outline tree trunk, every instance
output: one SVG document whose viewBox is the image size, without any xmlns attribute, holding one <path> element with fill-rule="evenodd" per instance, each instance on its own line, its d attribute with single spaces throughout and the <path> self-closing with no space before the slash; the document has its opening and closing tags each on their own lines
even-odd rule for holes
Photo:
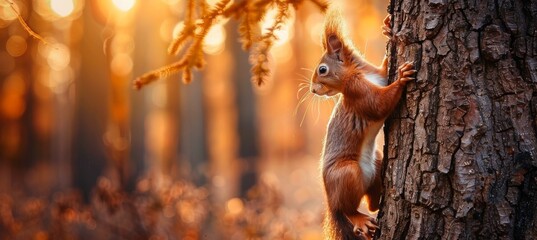
<svg viewBox="0 0 537 240">
<path fill-rule="evenodd" d="M 82 48 L 80 53 L 81 59 L 79 78 L 76 80 L 75 109 L 73 141 L 73 154 L 72 173 L 74 186 L 81 191 L 85 200 L 89 202 L 91 193 L 99 176 L 101 176 L 106 165 L 107 159 L 104 142 L 102 141 L 106 126 L 102 116 L 107 116 L 107 101 L 109 97 L 108 79 L 105 73 L 102 69 L 106 69 L 106 59 L 102 50 L 102 46 L 100 36 L 102 30 L 92 16 L 91 8 L 85 8 L 83 14 L 83 19 L 84 23 L 83 27 L 85 36 L 81 41 Z"/>
<path fill-rule="evenodd" d="M 237 121 L 237 131 L 239 143 L 237 152 L 240 163 L 239 193 L 239 196 L 246 197 L 249 190 L 256 185 L 258 177 L 258 163 L 260 152 L 258 141 L 258 132 L 256 106 L 256 98 L 253 91 L 251 78 L 249 58 L 248 54 L 243 51 L 240 43 L 235 40 L 239 38 L 237 30 L 230 30 L 229 35 L 231 51 L 234 53 L 235 60 L 232 79 L 234 79 L 236 92 L 235 101 L 238 110 Z M 238 29 L 237 25 L 233 24 L 230 29 Z"/>
<path fill-rule="evenodd" d="M 394 80 L 396 67 L 406 61 L 415 61 L 418 72 L 415 84 L 409 84 L 399 109 L 386 124 L 387 131 L 383 179 L 384 189 L 381 211 L 379 217 L 381 239 L 537 239 L 537 24 L 537 1 L 510 0 L 482 1 L 412 0 L 392 1 L 390 7 L 395 37 L 388 47 L 392 57 L 390 64 L 390 81 Z"/>
</svg>

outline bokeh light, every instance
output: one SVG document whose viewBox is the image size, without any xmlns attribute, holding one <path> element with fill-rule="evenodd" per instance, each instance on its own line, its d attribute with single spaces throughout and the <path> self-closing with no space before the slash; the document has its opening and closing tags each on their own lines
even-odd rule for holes
<svg viewBox="0 0 537 240">
<path fill-rule="evenodd" d="M 74 9 L 74 5 L 73 0 L 51 0 L 50 2 L 50 6 L 54 13 L 60 16 L 60 17 L 64 17 L 68 16 L 72 13 Z"/>
<path fill-rule="evenodd" d="M 279 46 L 290 40 L 294 37 L 294 30 L 293 26 L 295 19 L 293 11 L 287 20 L 282 27 L 274 32 L 277 39 L 274 43 L 274 46 Z M 266 34 L 269 30 L 268 29 L 272 27 L 276 19 L 278 13 L 277 9 L 271 8 L 267 13 L 261 25 L 262 30 L 262 34 Z"/>
<path fill-rule="evenodd" d="M 134 49 L 135 45 L 134 40 L 131 36 L 125 33 L 120 32 L 115 35 L 111 41 L 110 48 L 111 48 L 111 52 L 112 54 L 121 53 L 132 53 Z"/>
<path fill-rule="evenodd" d="M 46 48 L 46 56 L 47 62 L 51 69 L 58 71 L 62 70 L 68 66 L 70 62 L 70 52 L 68 48 L 68 47 L 63 44 L 59 43 L 56 43 L 51 46 Z"/>
<path fill-rule="evenodd" d="M 210 29 L 204 40 L 204 44 L 203 49 L 205 53 L 210 54 L 217 54 L 223 51 L 224 49 L 224 45 L 226 37 L 226 33 L 224 28 L 221 24 L 217 24 Z"/>
<path fill-rule="evenodd" d="M 233 215 L 237 215 L 241 213 L 243 211 L 244 205 L 241 199 L 237 198 L 233 198 L 229 200 L 228 199 L 227 206 L 226 204 L 228 212 Z"/>
<path fill-rule="evenodd" d="M 40 0 L 32 0 L 32 8 L 34 12 L 38 14 L 44 20 L 52 22 L 58 27 L 65 27 L 70 26 L 63 23 L 69 22 L 81 16 L 86 1 L 76 0 L 46 0 L 48 1 Z"/>
<path fill-rule="evenodd" d="M 112 72 L 118 75 L 123 76 L 127 75 L 131 72 L 133 67 L 133 63 L 131 57 L 127 54 L 123 53 L 119 53 L 114 56 L 110 64 L 110 69 L 111 67 Z"/>
<path fill-rule="evenodd" d="M 135 0 L 112 0 L 113 4 L 121 11 L 126 12 L 133 8 L 136 2 Z"/>
<path fill-rule="evenodd" d="M 294 54 L 293 49 L 290 43 L 289 42 L 285 42 L 285 43 L 275 47 L 275 48 L 272 49 L 272 53 L 273 53 L 276 59 L 278 59 L 278 62 L 284 63 L 288 63 L 292 58 Z"/>
<path fill-rule="evenodd" d="M 9 54 L 14 57 L 18 57 L 22 55 L 26 52 L 27 48 L 27 46 L 26 39 L 18 35 L 14 35 L 10 37 L 9 38 L 6 43 L 6 49 Z"/>
<path fill-rule="evenodd" d="M 172 33 L 172 38 L 177 38 L 181 32 L 184 28 L 184 26 L 185 26 L 183 21 L 179 22 L 174 26 Z"/>
<path fill-rule="evenodd" d="M 16 19 L 17 17 L 16 13 L 14 12 L 9 3 L 5 3 L 3 0 L 1 3 L 0 1 L 0 19 L 6 21 L 10 21 Z M 17 12 L 21 12 L 17 4 L 13 5 L 13 6 Z"/>
<path fill-rule="evenodd" d="M 68 66 L 59 71 L 53 71 L 49 72 L 47 77 L 44 81 L 44 85 L 48 87 L 53 93 L 59 94 L 65 92 L 74 79 L 74 72 L 72 68 Z"/>
</svg>

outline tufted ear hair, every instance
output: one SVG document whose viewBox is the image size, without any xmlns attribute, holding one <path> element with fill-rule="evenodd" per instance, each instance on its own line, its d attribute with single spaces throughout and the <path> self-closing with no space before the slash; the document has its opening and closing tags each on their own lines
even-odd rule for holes
<svg viewBox="0 0 537 240">
<path fill-rule="evenodd" d="M 340 61 L 342 58 L 341 54 L 345 54 L 352 53 L 353 48 L 351 44 L 347 42 L 348 38 L 345 29 L 345 25 L 342 18 L 341 13 L 337 10 L 331 9 L 327 12 L 324 27 L 324 31 L 322 36 L 322 40 L 323 50 L 327 51 L 328 55 L 336 58 Z"/>
</svg>

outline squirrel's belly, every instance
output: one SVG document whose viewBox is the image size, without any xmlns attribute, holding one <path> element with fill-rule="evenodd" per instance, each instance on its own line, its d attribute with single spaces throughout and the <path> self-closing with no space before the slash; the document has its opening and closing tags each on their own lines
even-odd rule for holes
<svg viewBox="0 0 537 240">
<path fill-rule="evenodd" d="M 376 153 L 375 155 L 376 145 L 375 140 L 378 133 L 384 122 L 374 122 L 370 126 L 364 133 L 364 139 L 360 148 L 361 149 L 359 162 L 365 181 L 367 185 L 371 182 L 375 175 L 376 171 Z"/>
</svg>

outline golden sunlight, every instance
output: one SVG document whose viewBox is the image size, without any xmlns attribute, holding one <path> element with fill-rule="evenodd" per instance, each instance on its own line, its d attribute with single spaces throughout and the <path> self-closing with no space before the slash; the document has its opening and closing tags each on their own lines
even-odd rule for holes
<svg viewBox="0 0 537 240">
<path fill-rule="evenodd" d="M 276 41 L 274 42 L 274 46 L 279 46 L 292 39 L 294 34 L 292 26 L 294 22 L 294 14 L 291 14 L 291 15 L 284 25 L 283 24 L 282 28 L 275 31 Z M 267 12 L 267 13 L 261 25 L 262 30 L 262 34 L 266 34 L 273 25 L 276 19 L 278 13 L 277 9 L 273 8 Z"/>
<path fill-rule="evenodd" d="M 0 4 L 0 20 L 10 21 L 16 19 L 17 17 L 16 13 L 13 10 L 10 6 L 9 4 Z M 20 10 L 18 6 L 19 5 L 13 5 L 13 6 L 18 13 Z"/>
<path fill-rule="evenodd" d="M 6 43 L 6 50 L 10 55 L 14 57 L 18 57 L 22 55 L 26 52 L 27 48 L 27 44 L 25 39 L 23 37 L 16 35 L 10 36 Z"/>
<path fill-rule="evenodd" d="M 381 22 L 382 18 L 377 10 L 370 6 L 367 11 L 369 14 L 365 15 L 361 17 L 359 22 L 358 23 L 358 28 L 363 36 L 365 40 L 370 40 L 372 41 L 381 37 L 382 36 L 379 31 L 379 26 L 378 28 L 377 23 Z"/>
<path fill-rule="evenodd" d="M 74 5 L 73 0 L 51 0 L 50 2 L 50 6 L 53 12 L 61 17 L 65 17 L 70 15 L 73 11 L 74 9 Z"/>
<path fill-rule="evenodd" d="M 111 71 L 120 76 L 125 76 L 131 72 L 133 67 L 133 62 L 129 54 L 121 53 L 119 53 L 114 56 L 110 64 Z"/>
<path fill-rule="evenodd" d="M 62 70 L 68 66 L 70 62 L 70 52 L 68 47 L 63 44 L 59 43 L 57 43 L 47 48 L 47 52 L 46 59 L 47 57 L 47 62 L 51 69 L 58 71 Z"/>
<path fill-rule="evenodd" d="M 227 209 L 230 214 L 235 215 L 239 214 L 243 211 L 244 207 L 244 205 L 241 199 L 237 198 L 231 198 L 227 203 Z"/>
<path fill-rule="evenodd" d="M 217 24 L 212 27 L 209 31 L 204 40 L 204 47 L 203 49 L 205 53 L 214 55 L 220 53 L 224 49 L 224 45 L 226 37 L 226 33 L 224 28 L 221 24 Z"/>
<path fill-rule="evenodd" d="M 321 35 L 323 31 L 323 21 L 324 17 L 322 14 L 318 13 L 314 13 L 307 17 L 306 22 L 306 26 L 309 30 L 310 29 L 309 33 L 311 41 L 316 44 L 321 45 Z"/>
<path fill-rule="evenodd" d="M 172 38 L 175 38 L 179 36 L 181 32 L 184 28 L 184 21 L 180 21 L 182 22 L 177 23 L 174 27 L 172 31 Z"/>
<path fill-rule="evenodd" d="M 136 1 L 137 0 L 112 0 L 113 4 L 120 10 L 124 12 L 126 12 L 130 10 L 134 5 Z"/>
</svg>

